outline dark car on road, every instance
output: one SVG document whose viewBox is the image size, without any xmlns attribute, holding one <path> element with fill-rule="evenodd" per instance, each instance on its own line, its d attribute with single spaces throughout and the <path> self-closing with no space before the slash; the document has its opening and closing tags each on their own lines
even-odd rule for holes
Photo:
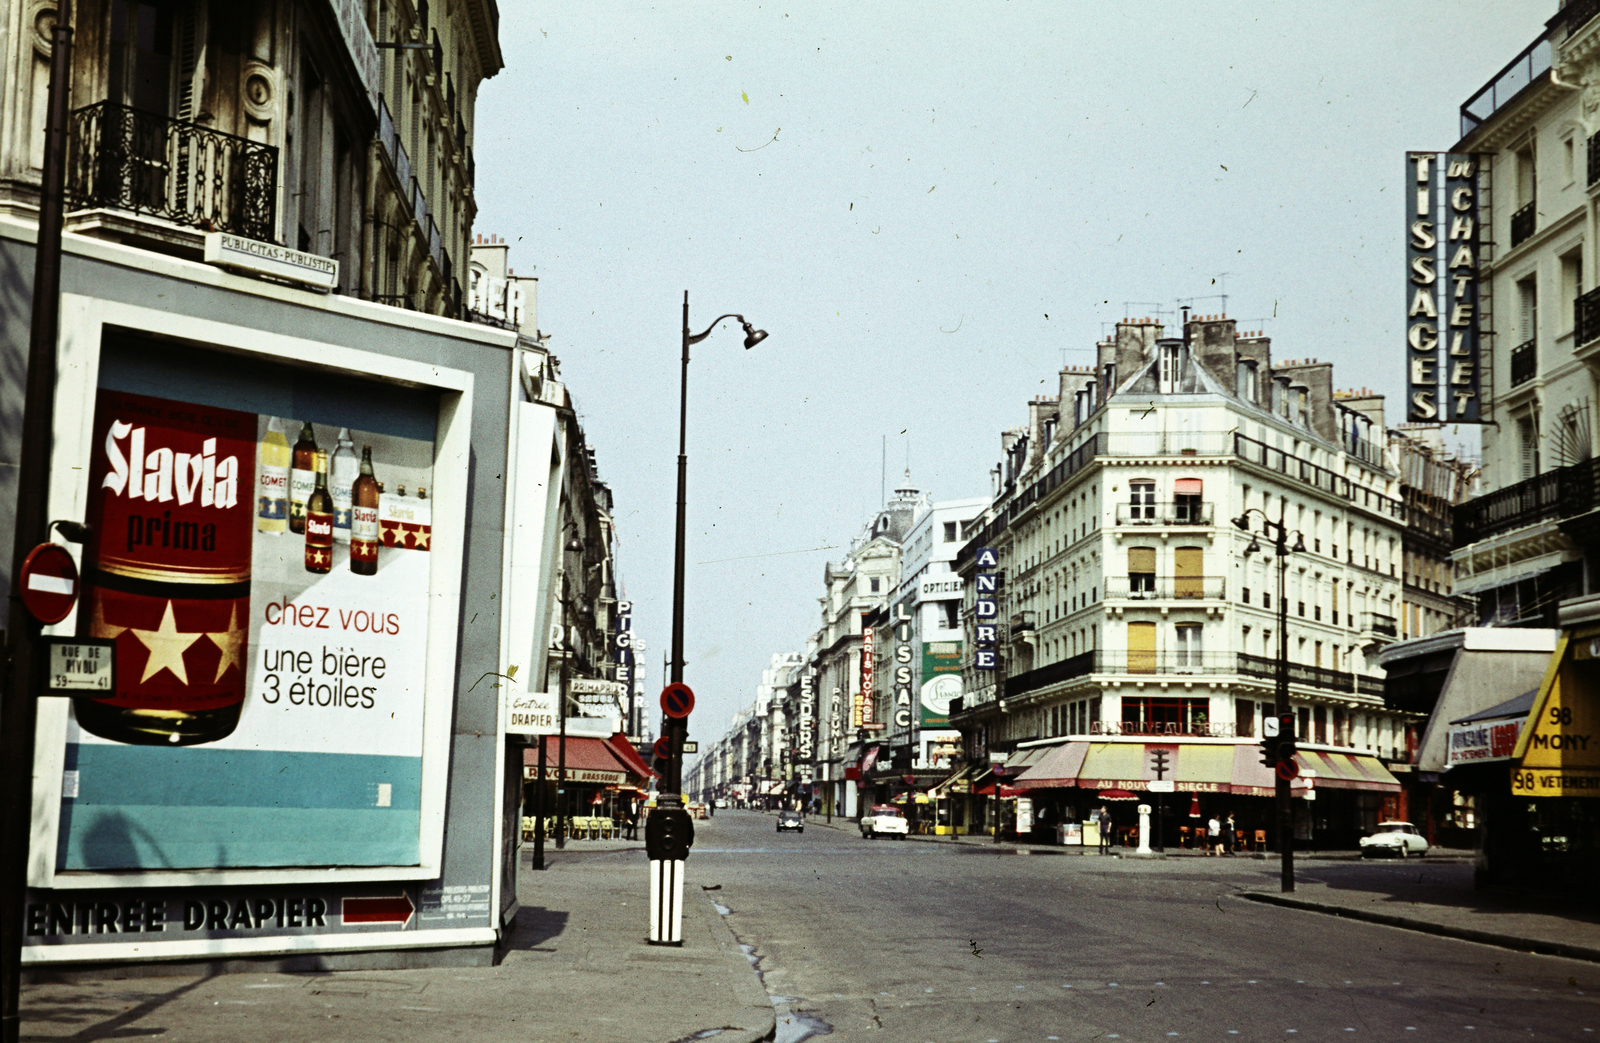
<svg viewBox="0 0 1600 1043">
<path fill-rule="evenodd" d="M 779 811 L 776 823 L 776 832 L 791 830 L 800 833 L 804 833 L 804 821 L 800 812 L 791 810 Z"/>
</svg>

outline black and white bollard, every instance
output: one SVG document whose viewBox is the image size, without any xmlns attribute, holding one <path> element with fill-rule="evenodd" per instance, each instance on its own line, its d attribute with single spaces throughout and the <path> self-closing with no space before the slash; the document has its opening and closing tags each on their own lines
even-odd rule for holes
<svg viewBox="0 0 1600 1043">
<path fill-rule="evenodd" d="M 685 865 L 693 841 L 694 829 L 692 819 L 686 810 L 674 803 L 654 809 L 646 822 L 645 835 L 646 851 L 649 859 L 650 921 L 648 941 L 653 945 L 682 945 L 683 888 Z"/>
<path fill-rule="evenodd" d="M 659 945 L 682 945 L 682 911 L 684 860 L 651 859 L 649 863 L 650 883 L 650 914 L 649 943 Z"/>
</svg>

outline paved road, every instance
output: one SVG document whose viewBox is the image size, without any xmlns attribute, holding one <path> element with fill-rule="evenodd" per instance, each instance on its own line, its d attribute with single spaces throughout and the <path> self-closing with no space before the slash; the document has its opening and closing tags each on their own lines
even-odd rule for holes
<svg viewBox="0 0 1600 1043">
<path fill-rule="evenodd" d="M 1242 889 L 1277 886 L 1276 862 L 1191 858 L 1141 862 L 1074 854 L 999 855 L 971 848 L 862 838 L 813 823 L 804 834 L 775 834 L 773 817 L 752 812 L 723 812 L 690 863 L 690 885 L 715 886 L 739 941 L 753 946 L 769 992 L 780 998 L 780 1015 L 803 1011 L 843 1038 L 893 1041 L 1142 1040 L 1401 1040 L 1407 1042 L 1512 1039 L 1595 1040 L 1600 1031 L 1600 967 L 1238 900 Z M 1366 885 L 1390 875 L 1465 869 L 1309 862 L 1301 872 L 1336 886 Z M 797 1021 L 780 1030 L 779 1042 L 804 1035 Z"/>
</svg>

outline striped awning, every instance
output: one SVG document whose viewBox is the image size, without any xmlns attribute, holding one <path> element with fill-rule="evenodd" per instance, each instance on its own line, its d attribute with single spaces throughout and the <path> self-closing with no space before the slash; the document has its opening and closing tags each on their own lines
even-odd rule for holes
<svg viewBox="0 0 1600 1043">
<path fill-rule="evenodd" d="M 1314 783 L 1317 788 L 1351 789 L 1396 794 L 1402 791 L 1400 783 L 1374 756 L 1310 750 L 1301 750 L 1295 755 L 1304 775 L 1307 768 L 1315 772 Z"/>
<path fill-rule="evenodd" d="M 1088 742 L 1073 742 L 1045 748 L 1047 752 L 1017 777 L 1014 785 L 1020 790 L 1040 788 L 1059 788 L 1075 786 L 1081 768 L 1090 746 Z"/>
</svg>

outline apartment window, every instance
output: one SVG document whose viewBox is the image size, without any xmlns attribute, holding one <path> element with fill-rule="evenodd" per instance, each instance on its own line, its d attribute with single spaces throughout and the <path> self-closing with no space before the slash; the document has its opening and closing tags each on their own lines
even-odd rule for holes
<svg viewBox="0 0 1600 1043">
<path fill-rule="evenodd" d="M 1179 524 L 1203 524 L 1205 520 L 1202 503 L 1203 484 L 1201 479 L 1181 478 L 1174 482 L 1174 520 Z"/>
<path fill-rule="evenodd" d="M 1254 404 L 1258 404 L 1259 394 L 1259 380 L 1257 364 L 1254 360 L 1239 360 L 1236 369 L 1236 379 L 1238 396 L 1245 401 Z"/>
<path fill-rule="evenodd" d="M 1537 476 L 1540 472 L 1540 454 L 1537 428 L 1531 418 L 1524 416 L 1517 419 L 1517 428 L 1521 454 L 1521 475 L 1524 480 Z"/>
<path fill-rule="evenodd" d="M 1155 483 L 1151 481 L 1131 481 L 1130 486 L 1130 521 L 1152 520 L 1156 517 L 1155 494 Z"/>
<path fill-rule="evenodd" d="M 939 624 L 943 629 L 951 630 L 959 628 L 958 612 L 959 608 L 959 602 L 953 601 L 936 602 L 940 612 Z"/>
<path fill-rule="evenodd" d="M 870 592 L 877 593 L 880 591 L 880 578 L 870 578 Z"/>
<path fill-rule="evenodd" d="M 1241 588 L 1242 598 L 1242 604 L 1250 604 L 1250 588 L 1246 587 Z"/>
<path fill-rule="evenodd" d="M 1561 320 L 1565 329 L 1570 329 L 1576 323 L 1577 299 L 1582 293 L 1582 258 L 1581 251 L 1574 251 L 1561 258 Z"/>
<path fill-rule="evenodd" d="M 1302 601 L 1297 602 L 1298 608 L 1298 615 L 1303 618 L 1306 614 L 1305 603 Z"/>
<path fill-rule="evenodd" d="M 1175 628 L 1175 653 L 1176 665 L 1180 667 L 1197 668 L 1202 665 L 1202 624 L 1178 624 Z"/>
<path fill-rule="evenodd" d="M 1255 738 L 1255 702 L 1251 700 L 1236 700 L 1235 707 L 1235 735 L 1239 738 Z"/>
<path fill-rule="evenodd" d="M 1155 564 L 1156 550 L 1152 547 L 1129 547 L 1128 552 L 1129 596 L 1137 598 L 1154 596 L 1155 588 Z"/>
<path fill-rule="evenodd" d="M 1160 365 L 1158 377 L 1158 389 L 1161 394 L 1171 393 L 1177 388 L 1179 381 L 1181 344 L 1168 343 L 1160 345 Z"/>
<path fill-rule="evenodd" d="M 1323 644 L 1320 640 L 1314 643 L 1314 656 L 1313 665 L 1319 668 L 1323 665 L 1322 659 L 1323 653 Z"/>
<path fill-rule="evenodd" d="M 1327 726 L 1328 722 L 1327 713 L 1327 707 L 1319 705 L 1313 708 L 1313 742 L 1325 745 L 1328 741 Z"/>
</svg>

